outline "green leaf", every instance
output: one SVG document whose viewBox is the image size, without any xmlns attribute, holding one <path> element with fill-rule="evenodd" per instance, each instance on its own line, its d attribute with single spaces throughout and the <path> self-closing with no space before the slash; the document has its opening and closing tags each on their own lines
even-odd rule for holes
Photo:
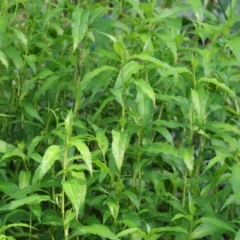
<svg viewBox="0 0 240 240">
<path fill-rule="evenodd" d="M 16 193 L 20 190 L 19 187 L 15 184 L 11 182 L 1 181 L 0 182 L 0 191 L 11 197 L 13 197 L 15 194 Z"/>
<path fill-rule="evenodd" d="M 81 42 L 85 35 L 88 27 L 89 9 L 83 9 L 78 6 L 76 6 L 72 14 L 72 28 L 73 46 L 73 52 L 75 51 L 78 46 L 79 43 Z"/>
<path fill-rule="evenodd" d="M 130 236 L 129 234 L 131 234 L 131 240 L 132 239 L 136 240 L 141 239 L 139 240 L 143 239 L 147 239 L 147 237 L 145 233 L 141 231 L 139 230 L 141 229 L 135 228 L 130 228 L 126 229 L 120 232 L 116 235 L 118 238 L 126 236 Z M 137 235 L 139 236 L 139 238 L 136 238 L 132 237 L 132 233 L 136 233 L 136 232 L 141 234 Z M 140 239 L 140 236 L 145 236 L 145 238 L 143 238 L 141 237 Z"/>
<path fill-rule="evenodd" d="M 173 138 L 169 131 L 168 132 L 167 128 L 161 127 L 157 127 L 155 128 L 157 132 L 158 132 L 164 137 L 165 137 L 168 142 L 171 143 L 172 147 L 174 145 L 173 140 Z"/>
<path fill-rule="evenodd" d="M 123 82 L 127 82 L 132 76 L 134 74 L 139 72 L 143 67 L 143 66 L 139 64 L 140 63 L 133 61 L 129 61 L 131 62 L 126 63 L 123 68 L 120 72 L 118 76 L 114 86 L 114 90 L 116 90 L 123 86 Z"/>
<path fill-rule="evenodd" d="M 153 102 L 153 103 L 155 107 L 155 96 L 153 88 L 151 87 L 149 83 L 148 83 L 142 79 L 137 79 L 139 80 L 133 80 L 133 83 L 140 87 L 144 93 L 146 93 L 148 96 Z"/>
<path fill-rule="evenodd" d="M 143 128 L 145 128 L 149 127 L 152 121 L 153 114 L 154 108 L 153 104 L 152 104 L 151 100 L 147 94 L 143 91 L 141 87 L 137 86 L 137 93 L 136 100 L 138 108 L 138 114 L 140 115 L 140 119 L 141 119 L 139 123 Z"/>
<path fill-rule="evenodd" d="M 94 224 L 90 226 L 82 226 L 78 228 L 77 229 L 70 238 L 81 235 L 91 234 L 98 235 L 98 236 L 110 239 L 114 239 L 116 240 L 118 239 L 115 234 L 110 231 L 106 226 L 97 224 Z"/>
<path fill-rule="evenodd" d="M 175 61 L 176 63 L 177 61 L 177 47 L 175 38 L 174 38 L 170 35 L 166 33 L 160 33 L 162 34 L 157 34 L 157 35 L 161 40 L 162 42 L 166 44 L 169 49 L 173 54 Z"/>
<path fill-rule="evenodd" d="M 188 231 L 185 229 L 181 227 L 177 226 L 173 227 L 168 226 L 166 227 L 155 228 L 151 230 L 151 234 L 155 233 L 166 232 L 179 233 L 183 233 L 187 235 L 188 235 Z"/>
<path fill-rule="evenodd" d="M 173 129 L 176 128 L 185 128 L 188 126 L 184 123 L 181 123 L 176 121 L 170 120 L 169 121 L 163 120 L 157 119 L 159 120 L 155 120 L 154 123 L 155 125 L 164 127 L 173 128 Z"/>
<path fill-rule="evenodd" d="M 234 239 L 235 240 L 239 240 L 240 238 L 240 229 L 239 229 Z"/>
<path fill-rule="evenodd" d="M 171 66 L 164 62 L 163 62 L 156 58 L 150 56 L 146 54 L 137 54 L 139 55 L 134 55 L 129 58 L 132 59 L 130 58 L 135 59 L 136 59 L 136 58 L 141 60 L 148 61 L 157 65 L 158 67 L 167 69 L 171 69 Z"/>
<path fill-rule="evenodd" d="M 28 47 L 28 40 L 26 36 L 25 36 L 23 32 L 16 28 L 11 28 L 16 35 L 19 40 L 20 40 L 24 47 L 25 51 L 27 51 Z"/>
<path fill-rule="evenodd" d="M 34 228 L 27 224 L 23 223 L 12 223 L 14 224 L 9 224 L 5 226 L 2 226 L 0 229 L 0 233 L 2 233 L 6 231 L 8 229 L 14 227 L 14 228 L 19 227 L 26 227 L 35 229 L 37 228 Z M 16 238 L 10 238 L 9 237 L 2 239 L 0 238 L 2 240 L 11 240 Z"/>
<path fill-rule="evenodd" d="M 121 172 L 122 165 L 123 163 L 125 150 L 127 149 L 129 142 L 129 137 L 127 132 L 119 132 L 115 130 L 112 130 L 112 139 L 113 137 L 112 144 L 112 151 L 115 161 L 117 167 L 119 172 Z"/>
<path fill-rule="evenodd" d="M 219 231 L 220 229 L 220 228 L 211 224 L 206 223 L 202 223 L 196 228 L 195 228 L 191 235 L 191 239 L 201 239 L 206 236 L 211 235 Z"/>
<path fill-rule="evenodd" d="M 37 205 L 44 201 L 51 201 L 50 197 L 48 196 L 33 194 L 35 195 L 27 196 L 27 197 L 16 200 L 11 201 L 10 203 L 5 206 L 1 207 L 0 210 L 1 211 L 11 211 L 20 207 L 26 204 L 29 205 Z"/>
<path fill-rule="evenodd" d="M 205 172 L 217 163 L 222 160 L 225 160 L 227 158 L 233 158 L 233 156 L 228 154 L 221 154 L 216 156 L 212 159 L 211 159 L 203 172 L 203 173 Z"/>
<path fill-rule="evenodd" d="M 232 203 L 235 203 L 236 201 L 236 203 L 240 201 L 240 193 L 238 193 L 230 195 L 226 201 L 225 202 L 222 208 L 220 209 L 222 210 L 227 206 Z"/>
<path fill-rule="evenodd" d="M 26 112 L 27 113 L 32 117 L 37 119 L 41 122 L 43 123 L 43 121 L 38 112 L 35 108 L 32 103 L 26 102 L 22 102 L 21 104 L 24 108 L 24 109 Z"/>
<path fill-rule="evenodd" d="M 240 165 L 236 164 L 232 167 L 232 169 L 231 182 L 234 195 L 235 194 L 240 193 Z"/>
<path fill-rule="evenodd" d="M 123 42 L 114 42 L 113 45 L 114 49 L 121 59 L 123 63 L 125 60 L 127 55 L 127 51 L 125 46 Z"/>
<path fill-rule="evenodd" d="M 122 193 L 128 197 L 137 209 L 138 211 L 140 207 L 140 203 L 135 193 L 132 192 L 128 190 L 126 190 Z"/>
<path fill-rule="evenodd" d="M 90 151 L 89 150 L 88 146 L 80 139 L 72 139 L 71 138 L 70 143 L 76 147 L 81 154 L 85 163 L 86 163 L 86 165 L 91 175 L 92 175 L 92 156 Z"/>
<path fill-rule="evenodd" d="M 20 54 L 16 49 L 12 47 L 9 47 L 5 49 L 5 52 L 8 57 L 12 60 L 16 68 L 19 70 L 23 67 L 23 60 Z"/>
<path fill-rule="evenodd" d="M 42 179 L 42 178 L 50 168 L 51 168 L 55 161 L 59 159 L 60 158 L 60 154 L 61 150 L 59 146 L 55 145 L 49 146 L 45 153 L 43 157 L 42 161 L 38 168 L 36 170 L 32 180 L 32 183 L 38 183 L 36 182 Z"/>
<path fill-rule="evenodd" d="M 206 223 L 211 224 L 222 229 L 224 229 L 232 232 L 236 232 L 228 222 L 221 220 L 216 219 L 216 218 L 207 217 L 203 217 L 198 220 L 199 221 L 203 223 Z"/>
<path fill-rule="evenodd" d="M 28 158 L 28 160 L 36 147 L 44 138 L 44 136 L 37 136 L 35 137 L 34 138 L 28 146 L 27 156 Z"/>
<path fill-rule="evenodd" d="M 1 159 L 0 162 L 13 156 L 17 156 L 24 160 L 26 160 L 26 155 L 19 149 L 13 145 L 9 144 L 6 144 L 4 147 L 4 143 L 2 140 L 0 143 L 0 152 L 5 150 L 4 154 Z M 2 146 L 1 144 L 2 142 Z"/>
<path fill-rule="evenodd" d="M 84 179 L 80 181 L 77 179 L 73 178 L 67 181 L 62 181 L 62 183 L 63 189 L 67 196 L 70 200 L 74 208 L 77 215 L 78 216 L 80 208 L 82 207 L 84 203 L 87 190 L 86 184 L 86 180 Z"/>
<path fill-rule="evenodd" d="M 194 163 L 194 146 L 189 146 L 186 148 L 182 146 L 181 145 L 179 151 L 189 172 L 191 177 L 193 169 Z"/>
<path fill-rule="evenodd" d="M 19 175 L 19 185 L 20 189 L 22 189 L 28 186 L 29 186 L 30 181 L 31 177 L 31 172 L 29 172 L 22 170 Z"/>
<path fill-rule="evenodd" d="M 0 50 L 0 60 L 5 67 L 8 68 L 9 65 L 5 54 Z"/>
<path fill-rule="evenodd" d="M 177 150 L 171 145 L 167 143 L 161 142 L 156 142 L 154 143 L 142 146 L 141 149 L 143 151 L 154 154 L 162 153 L 165 154 L 172 156 L 178 157 L 179 155 Z"/>
<path fill-rule="evenodd" d="M 0 16 L 0 49 L 2 46 L 4 38 L 8 23 L 8 18 L 5 16 Z M 2 4 L 4 4 L 3 2 Z"/>
<path fill-rule="evenodd" d="M 240 51 L 239 42 L 239 38 L 237 37 L 233 38 L 232 38 L 228 40 L 227 41 L 227 46 L 229 46 L 229 47 L 232 51 L 232 52 L 235 56 L 238 61 L 240 62 Z"/>
<path fill-rule="evenodd" d="M 196 91 L 192 89 L 191 90 L 191 95 L 194 108 L 198 117 L 201 116 L 201 106 L 199 97 L 197 91 Z"/>
<path fill-rule="evenodd" d="M 115 221 L 117 221 L 118 213 L 119 215 L 119 210 L 120 206 L 116 203 L 112 201 L 107 201 L 107 204 L 110 210 L 111 214 Z"/>
<path fill-rule="evenodd" d="M 198 21 L 202 21 L 203 19 L 204 11 L 204 7 L 201 0 L 188 0 L 188 1 L 190 4 L 193 10 Z"/>
<path fill-rule="evenodd" d="M 169 17 L 173 17 L 177 15 L 179 13 L 185 11 L 190 10 L 190 6 L 187 4 L 178 3 L 177 6 L 169 8 L 161 9 L 163 10 L 159 11 L 157 15 L 153 18 L 149 18 L 149 22 L 152 23 L 156 22 L 160 22 L 168 18 Z"/>
<path fill-rule="evenodd" d="M 56 87 L 59 84 L 56 82 L 59 78 L 59 76 L 57 75 L 51 75 L 53 76 L 49 76 L 43 83 L 42 86 L 38 89 L 33 98 L 33 102 L 37 100 L 41 95 L 46 93 L 46 91 L 54 87 L 54 83 Z"/>
<path fill-rule="evenodd" d="M 140 17 L 141 19 L 145 19 L 143 12 L 140 7 L 139 5 L 139 1 L 137 0 L 127 0 L 127 2 L 129 2 L 132 6 L 133 8 Z"/>
<path fill-rule="evenodd" d="M 102 72 L 111 70 L 112 71 L 118 71 L 115 67 L 107 66 L 106 65 L 95 69 L 92 71 L 84 75 L 84 76 L 81 82 L 80 87 L 81 91 L 87 88 L 88 85 L 92 79 L 93 78 L 97 76 Z"/>
<path fill-rule="evenodd" d="M 211 83 L 222 89 L 231 95 L 235 97 L 236 96 L 234 92 L 228 87 L 223 83 L 219 82 L 216 78 L 212 78 L 202 77 L 204 78 L 200 78 L 198 81 L 200 84 L 200 82 L 204 82 Z"/>
<path fill-rule="evenodd" d="M 35 64 L 37 60 L 36 56 L 32 54 L 33 55 L 23 55 L 25 60 L 26 60 L 27 63 L 34 73 L 35 75 L 36 73 L 36 66 Z"/>
</svg>

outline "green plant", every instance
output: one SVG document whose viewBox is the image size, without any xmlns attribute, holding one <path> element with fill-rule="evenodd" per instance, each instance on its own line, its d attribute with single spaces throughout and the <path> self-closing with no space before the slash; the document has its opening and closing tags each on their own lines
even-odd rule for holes
<svg viewBox="0 0 240 240">
<path fill-rule="evenodd" d="M 240 234 L 239 227 L 240 176 L 239 157 L 240 142 L 239 117 L 239 31 L 233 31 L 239 23 L 239 17 L 235 13 L 237 1 L 224 8 L 227 19 L 222 22 L 200 0 L 178 1 L 87 1 L 16 1 L 4 0 L 0 7 L 0 120 L 1 128 L 0 151 L 0 213 L 1 239 L 143 239 L 148 240 L 169 239 L 238 239 Z"/>
</svg>

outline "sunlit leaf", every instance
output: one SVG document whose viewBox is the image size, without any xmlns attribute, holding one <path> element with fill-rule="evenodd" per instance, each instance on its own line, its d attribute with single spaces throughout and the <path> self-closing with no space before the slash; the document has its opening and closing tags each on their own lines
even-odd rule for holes
<svg viewBox="0 0 240 240">
<path fill-rule="evenodd" d="M 0 60 L 5 67 L 8 68 L 9 64 L 6 56 L 5 53 L 0 50 Z"/>
<path fill-rule="evenodd" d="M 127 132 L 121 132 L 114 130 L 112 130 L 112 135 L 113 139 L 112 144 L 112 150 L 115 161 L 117 167 L 119 172 L 121 171 L 122 166 L 124 158 L 124 154 L 128 146 L 129 142 L 129 137 Z"/>
<path fill-rule="evenodd" d="M 140 87 L 144 93 L 146 93 L 148 96 L 153 102 L 153 103 L 155 107 L 155 96 L 153 88 L 151 87 L 149 83 L 148 83 L 142 79 L 136 79 L 138 80 L 134 80 L 133 83 Z"/>
<path fill-rule="evenodd" d="M 34 73 L 35 75 L 36 73 L 36 63 L 37 59 L 35 55 L 31 54 L 33 55 L 25 55 L 23 56 L 29 66 Z"/>
<path fill-rule="evenodd" d="M 78 45 L 82 40 L 84 37 L 87 30 L 88 25 L 89 11 L 88 9 L 84 9 L 78 6 L 76 6 L 72 14 L 72 28 L 73 46 L 73 52 L 75 51 L 78 46 Z"/>
<path fill-rule="evenodd" d="M 188 1 L 190 4 L 193 10 L 198 21 L 202 21 L 203 20 L 204 8 L 204 7 L 201 0 L 188 0 Z"/>
<path fill-rule="evenodd" d="M 222 229 L 217 226 L 207 223 L 201 223 L 200 225 L 195 228 L 191 235 L 191 239 L 201 239 L 206 236 L 211 235 L 219 231 L 220 229 Z"/>
<path fill-rule="evenodd" d="M 51 201 L 50 197 L 49 196 L 41 195 L 33 194 L 35 195 L 27 196 L 27 197 L 16 200 L 11 201 L 10 203 L 5 206 L 1 207 L 0 210 L 1 211 L 11 211 L 22 206 L 26 204 L 28 205 L 39 204 L 43 201 Z"/>
<path fill-rule="evenodd" d="M 200 78 L 198 82 L 204 82 L 211 83 L 222 89 L 228 93 L 233 96 L 235 96 L 235 94 L 230 88 L 226 86 L 227 85 L 223 83 L 218 81 L 216 78 L 212 78 L 202 77 L 204 78 Z"/>
<path fill-rule="evenodd" d="M 77 215 L 79 214 L 79 211 L 81 207 L 82 207 L 84 203 L 87 190 L 86 186 L 86 182 L 83 178 L 82 182 L 77 179 L 73 178 L 71 179 L 66 181 L 62 181 L 62 183 L 63 189 L 66 194 L 70 200 L 72 204 Z"/>
<path fill-rule="evenodd" d="M 101 237 L 102 237 L 110 239 L 118 239 L 115 234 L 110 231 L 107 226 L 102 225 L 94 224 L 90 226 L 82 226 L 76 229 L 73 234 L 70 238 L 71 239 L 73 237 L 82 235 L 86 235 L 87 233 L 97 235 Z"/>
<path fill-rule="evenodd" d="M 78 150 L 81 154 L 83 158 L 84 163 L 85 162 L 88 169 L 91 175 L 92 175 L 92 156 L 90 151 L 87 145 L 80 139 L 71 139 L 70 143 L 74 145 Z"/>
<path fill-rule="evenodd" d="M 238 193 L 230 195 L 225 202 L 224 205 L 223 205 L 221 210 L 222 210 L 227 206 L 230 204 L 235 203 L 239 203 L 240 201 L 240 194 L 238 191 Z"/>
<path fill-rule="evenodd" d="M 61 151 L 60 147 L 56 145 L 51 145 L 46 151 L 44 155 L 41 163 L 38 168 L 37 168 L 33 177 L 32 182 L 35 183 L 40 180 L 42 179 L 42 178 L 50 168 L 51 168 L 55 161 L 59 159 L 60 157 L 60 151 Z"/>
</svg>

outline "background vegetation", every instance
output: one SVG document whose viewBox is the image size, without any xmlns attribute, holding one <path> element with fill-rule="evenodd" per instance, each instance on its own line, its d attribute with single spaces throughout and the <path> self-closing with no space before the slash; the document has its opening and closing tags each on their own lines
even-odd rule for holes
<svg viewBox="0 0 240 240">
<path fill-rule="evenodd" d="M 239 97 L 240 91 L 240 61 L 238 0 L 221 2 L 193 0 L 183 1 L 141 1 L 135 0 L 85 1 L 2 0 L 0 8 L 0 123 L 0 239 L 92 239 L 124 239 L 141 240 L 174 239 L 178 240 L 203 239 L 240 239 L 240 121 Z"/>
</svg>

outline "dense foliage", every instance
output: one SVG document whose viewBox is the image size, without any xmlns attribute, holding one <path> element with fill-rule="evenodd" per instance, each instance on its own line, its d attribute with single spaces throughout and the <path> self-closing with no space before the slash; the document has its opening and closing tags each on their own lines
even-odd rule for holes
<svg viewBox="0 0 240 240">
<path fill-rule="evenodd" d="M 197 0 L 181 1 L 140 1 L 136 0 L 88 1 L 2 0 L 0 8 L 0 195 L 0 239 L 92 239 L 124 239 L 141 240 L 174 239 L 179 240 L 202 239 L 240 239 L 240 121 L 239 97 L 240 91 L 240 52 L 238 27 L 240 18 L 236 13 L 238 0 L 220 7 L 218 3 Z"/>
</svg>

